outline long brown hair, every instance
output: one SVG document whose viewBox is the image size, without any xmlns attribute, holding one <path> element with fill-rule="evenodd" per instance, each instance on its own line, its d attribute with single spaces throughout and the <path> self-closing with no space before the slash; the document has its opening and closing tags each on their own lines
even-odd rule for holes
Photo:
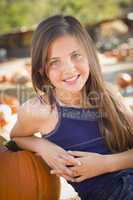
<svg viewBox="0 0 133 200">
<path fill-rule="evenodd" d="M 132 148 L 133 144 L 133 128 L 131 120 L 128 116 L 128 112 L 126 107 L 123 103 L 108 84 L 103 80 L 103 78 L 99 62 L 96 54 L 96 50 L 92 41 L 92 40 L 84 27 L 80 23 L 78 20 L 71 16 L 56 15 L 48 18 L 40 23 L 34 33 L 33 37 L 31 54 L 32 60 L 32 78 L 33 86 L 36 92 L 40 95 L 40 91 L 48 94 L 48 98 L 52 107 L 55 103 L 54 96 L 52 92 L 52 87 L 49 87 L 49 92 L 47 92 L 46 84 L 50 84 L 45 67 L 47 62 L 47 55 L 48 49 L 50 45 L 56 38 L 61 36 L 65 34 L 68 34 L 73 36 L 80 40 L 84 47 L 86 51 L 88 58 L 89 63 L 90 73 L 89 77 L 84 87 L 84 91 L 86 94 L 88 102 L 92 105 L 97 107 L 99 114 L 103 114 L 101 119 L 99 122 L 100 128 L 103 135 L 104 136 L 109 147 L 112 152 L 120 152 Z M 93 98 L 93 96 L 97 96 L 97 98 Z M 43 70 L 43 73 L 40 72 Z"/>
</svg>

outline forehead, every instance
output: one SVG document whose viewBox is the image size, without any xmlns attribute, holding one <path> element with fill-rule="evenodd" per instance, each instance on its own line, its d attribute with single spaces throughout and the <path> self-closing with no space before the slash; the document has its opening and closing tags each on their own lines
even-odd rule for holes
<svg viewBox="0 0 133 200">
<path fill-rule="evenodd" d="M 64 35 L 64 36 L 59 37 L 52 42 L 48 49 L 48 58 L 55 57 L 62 57 L 60 56 L 65 55 L 77 50 L 79 50 L 83 51 L 83 49 L 84 49 L 82 44 L 81 43 L 76 37 L 68 35 Z"/>
</svg>

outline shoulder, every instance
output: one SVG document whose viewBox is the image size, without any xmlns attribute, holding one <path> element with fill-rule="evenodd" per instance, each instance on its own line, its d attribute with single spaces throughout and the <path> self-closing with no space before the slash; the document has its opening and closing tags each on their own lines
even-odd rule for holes
<svg viewBox="0 0 133 200">
<path fill-rule="evenodd" d="M 43 118 L 43 121 L 45 118 L 46 120 L 49 115 L 50 115 L 51 111 L 51 106 L 47 103 L 43 102 L 43 104 L 38 97 L 34 97 L 34 98 L 27 100 L 24 104 L 23 103 L 20 107 L 18 111 L 18 118 L 32 119 L 32 120 L 35 119 L 35 120 Z"/>
<path fill-rule="evenodd" d="M 32 135 L 40 131 L 40 128 L 42 128 L 42 126 L 46 126 L 46 123 L 45 123 L 51 115 L 51 107 L 49 104 L 45 103 L 41 103 L 39 99 L 36 97 L 31 99 L 30 99 L 20 106 L 20 107 L 17 114 L 17 120 L 12 130 L 10 135 L 11 137 L 18 136 L 25 136 Z"/>
</svg>

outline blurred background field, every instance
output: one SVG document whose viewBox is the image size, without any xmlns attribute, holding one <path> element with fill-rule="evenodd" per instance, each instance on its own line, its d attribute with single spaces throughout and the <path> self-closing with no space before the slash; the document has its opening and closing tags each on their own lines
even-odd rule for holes
<svg viewBox="0 0 133 200">
<path fill-rule="evenodd" d="M 32 39 L 32 35 L 36 26 L 39 22 L 52 14 L 64 14 L 73 15 L 79 19 L 85 26 L 88 32 L 91 36 L 97 49 L 97 53 L 100 61 L 103 74 L 105 80 L 113 84 L 120 92 L 124 96 L 125 102 L 132 110 L 133 108 L 133 0 L 105 0 L 107 1 L 99 0 L 76 0 L 78 1 L 70 0 L 25 0 L 21 1 L 17 0 L 1 0 L 0 3 L 0 134 L 1 136 L 0 141 L 9 140 L 9 133 L 17 117 L 17 111 L 21 103 L 34 96 L 35 94 L 32 87 L 31 78 L 31 71 L 30 48 Z M 69 187 L 62 178 L 62 190 L 61 199 L 70 199 L 75 196 L 75 192 Z"/>
</svg>

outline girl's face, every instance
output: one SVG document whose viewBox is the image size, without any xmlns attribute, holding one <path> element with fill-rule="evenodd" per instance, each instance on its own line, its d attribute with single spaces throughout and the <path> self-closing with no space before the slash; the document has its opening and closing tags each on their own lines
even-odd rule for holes
<svg viewBox="0 0 133 200">
<path fill-rule="evenodd" d="M 73 92 L 77 92 L 81 90 L 85 84 L 89 76 L 89 66 L 87 56 L 85 51 L 83 47 L 80 43 L 76 38 L 69 35 L 65 35 L 58 38 L 54 41 L 52 43 L 49 48 L 48 52 L 47 61 L 47 69 L 48 75 L 50 82 L 54 85 L 56 89 L 66 91 L 66 90 L 73 93 Z"/>
</svg>

